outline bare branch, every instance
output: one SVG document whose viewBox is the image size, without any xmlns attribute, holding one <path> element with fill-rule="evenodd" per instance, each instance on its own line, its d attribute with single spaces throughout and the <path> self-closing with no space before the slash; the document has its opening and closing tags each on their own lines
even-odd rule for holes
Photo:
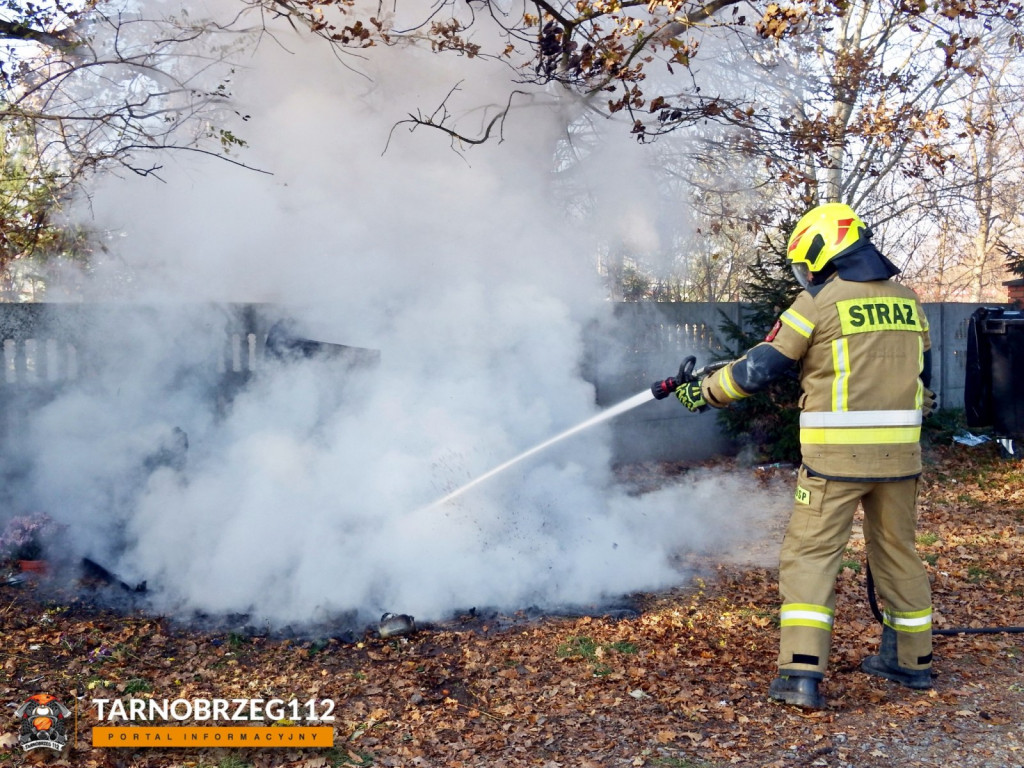
<svg viewBox="0 0 1024 768">
<path fill-rule="evenodd" d="M 460 88 L 457 83 L 430 115 L 425 115 L 420 112 L 409 115 L 408 119 L 396 122 L 392 127 L 382 154 L 386 153 L 394 133 L 398 126 L 408 124 L 413 126 L 409 131 L 414 131 L 419 127 L 427 127 L 438 130 L 450 137 L 454 148 L 456 144 L 478 145 L 486 142 L 492 138 L 492 132 L 496 132 L 499 143 L 503 140 L 504 125 L 512 107 L 512 103 L 516 96 L 530 95 L 523 91 L 515 90 L 510 93 L 505 104 L 484 126 L 481 134 L 475 137 L 468 136 L 454 129 L 450 125 L 452 115 L 448 108 L 448 101 Z"/>
</svg>

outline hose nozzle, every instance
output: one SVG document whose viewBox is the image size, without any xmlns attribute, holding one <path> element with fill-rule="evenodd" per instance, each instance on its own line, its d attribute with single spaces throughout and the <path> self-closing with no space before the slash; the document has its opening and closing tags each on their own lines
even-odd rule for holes
<svg viewBox="0 0 1024 768">
<path fill-rule="evenodd" d="M 679 370 L 675 377 L 671 377 L 652 383 L 651 390 L 654 398 L 660 400 L 666 398 L 675 391 L 678 387 L 687 382 L 694 380 L 693 376 L 693 372 L 696 362 L 696 356 L 687 356 L 683 361 L 680 366 Z"/>
<path fill-rule="evenodd" d="M 650 387 L 654 398 L 660 400 L 669 396 L 680 386 L 686 383 L 700 380 L 717 370 L 727 365 L 731 361 L 719 361 L 711 363 L 695 371 L 696 357 L 691 355 L 684 358 L 676 375 L 663 380 L 654 382 Z"/>
</svg>

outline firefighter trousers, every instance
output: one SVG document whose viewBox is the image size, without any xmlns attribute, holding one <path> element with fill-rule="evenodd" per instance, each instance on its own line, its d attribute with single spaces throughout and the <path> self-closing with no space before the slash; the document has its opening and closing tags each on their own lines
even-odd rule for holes
<svg viewBox="0 0 1024 768">
<path fill-rule="evenodd" d="M 899 666 L 912 671 L 931 667 L 931 594 L 927 572 L 915 549 L 917 478 L 883 482 L 843 481 L 826 479 L 809 474 L 806 467 L 800 468 L 794 508 L 781 549 L 779 586 L 782 605 L 780 613 L 781 632 L 779 662 L 780 673 L 822 678 L 827 667 L 835 608 L 835 583 L 851 533 L 854 515 L 859 505 L 864 507 L 864 531 L 868 560 L 879 596 L 884 604 L 885 624 L 895 630 Z"/>
</svg>

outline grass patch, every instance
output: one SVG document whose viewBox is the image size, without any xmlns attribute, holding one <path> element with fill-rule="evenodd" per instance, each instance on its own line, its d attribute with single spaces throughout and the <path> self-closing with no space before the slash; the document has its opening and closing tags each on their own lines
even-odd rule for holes
<svg viewBox="0 0 1024 768">
<path fill-rule="evenodd" d="M 236 650 L 240 649 L 248 643 L 248 639 L 244 635 L 233 632 L 228 634 L 227 641 L 229 647 Z"/>
<path fill-rule="evenodd" d="M 992 573 L 987 570 L 976 566 L 972 566 L 968 568 L 968 580 L 972 583 L 980 583 L 990 578 Z"/>
<path fill-rule="evenodd" d="M 599 646 L 592 638 L 585 636 L 575 636 L 569 638 L 566 642 L 559 645 L 556 651 L 556 657 L 561 658 L 566 658 L 581 657 L 588 660 L 594 660 L 597 656 L 597 650 Z"/>
<path fill-rule="evenodd" d="M 133 678 L 125 683 L 124 693 L 129 694 L 148 692 L 152 691 L 152 686 L 149 681 L 142 678 Z"/>
<path fill-rule="evenodd" d="M 626 641 L 619 641 L 609 644 L 599 644 L 594 639 L 587 636 L 572 636 L 566 642 L 559 645 L 556 651 L 557 658 L 570 658 L 579 657 L 593 661 L 610 652 L 632 655 L 638 653 L 638 647 L 634 643 Z"/>
<path fill-rule="evenodd" d="M 652 759 L 649 764 L 658 768 L 713 768 L 712 764 L 699 760 L 695 760 L 685 757 L 675 757 L 663 756 Z"/>
<path fill-rule="evenodd" d="M 556 650 L 556 657 L 562 659 L 580 658 L 592 664 L 592 673 L 596 676 L 605 676 L 614 672 L 614 668 L 609 662 L 610 654 L 638 654 L 638 647 L 633 643 L 626 641 L 619 641 L 609 644 L 602 644 L 587 636 L 572 636 L 565 642 L 560 644 Z"/>
<path fill-rule="evenodd" d="M 241 758 L 231 755 L 233 756 L 228 756 L 220 760 L 217 764 L 217 768 L 252 768 L 251 764 L 242 760 Z"/>
<path fill-rule="evenodd" d="M 935 544 L 939 541 L 939 536 L 933 532 L 925 532 L 919 534 L 916 539 L 918 544 L 924 546 L 931 546 Z"/>
<path fill-rule="evenodd" d="M 317 640 L 311 643 L 307 651 L 308 658 L 312 658 L 322 652 L 326 651 L 329 646 L 329 642 L 326 640 Z"/>
<path fill-rule="evenodd" d="M 608 646 L 613 650 L 619 653 L 628 654 L 634 654 L 638 653 L 638 647 L 633 643 L 626 641 L 618 641 Z"/>
</svg>

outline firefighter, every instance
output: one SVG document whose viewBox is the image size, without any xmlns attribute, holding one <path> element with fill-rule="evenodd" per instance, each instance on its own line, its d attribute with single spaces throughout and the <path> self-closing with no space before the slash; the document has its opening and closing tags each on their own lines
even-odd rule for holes
<svg viewBox="0 0 1024 768">
<path fill-rule="evenodd" d="M 762 389 L 771 381 L 798 368 L 802 388 L 800 426 L 802 464 L 799 471 L 794 506 L 781 550 L 779 584 L 781 598 L 779 675 L 770 685 L 770 698 L 815 710 L 826 706 L 818 685 L 826 673 L 835 608 L 835 582 L 858 505 L 862 505 L 868 562 L 885 608 L 880 651 L 863 659 L 861 670 L 915 689 L 930 689 L 932 658 L 931 595 L 927 573 L 915 550 L 916 504 L 921 465 L 920 434 L 922 418 L 936 405 L 930 385 L 931 352 L 927 320 L 915 292 L 889 279 L 900 272 L 871 242 L 871 231 L 848 204 L 830 203 L 813 208 L 800 219 L 788 240 L 788 258 L 803 290 L 782 314 L 763 343 L 701 381 L 681 382 L 674 394 L 692 412 L 725 407 Z"/>
</svg>

